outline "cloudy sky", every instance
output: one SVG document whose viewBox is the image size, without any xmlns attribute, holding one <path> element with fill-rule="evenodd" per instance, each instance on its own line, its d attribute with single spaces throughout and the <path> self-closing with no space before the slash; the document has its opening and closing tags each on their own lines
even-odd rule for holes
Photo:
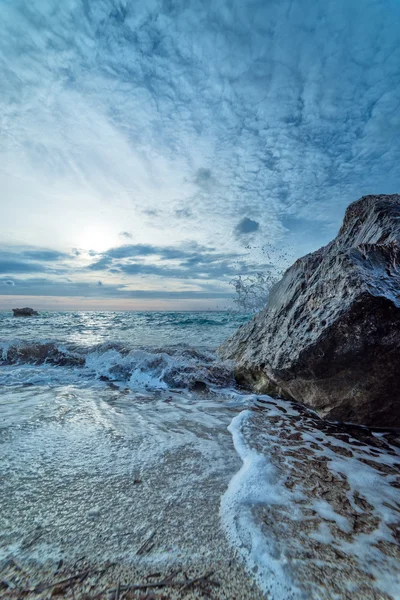
<svg viewBox="0 0 400 600">
<path fill-rule="evenodd" d="M 183 308 L 224 307 L 231 293 L 229 281 L 238 275 L 287 266 L 287 262 L 328 242 L 336 234 L 347 204 L 365 194 L 399 192 L 400 160 L 400 4 L 399 0 L 114 0 L 0 0 L 0 308 L 29 303 L 39 308 Z"/>
</svg>

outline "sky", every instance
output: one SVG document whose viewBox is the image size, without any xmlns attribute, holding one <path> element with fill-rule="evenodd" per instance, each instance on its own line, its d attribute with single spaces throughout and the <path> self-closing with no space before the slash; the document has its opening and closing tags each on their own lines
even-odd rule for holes
<svg viewBox="0 0 400 600">
<path fill-rule="evenodd" d="M 27 304 L 40 309 L 163 309 L 180 310 L 225 308 L 233 294 L 230 282 L 237 277 L 286 268 L 294 259 L 320 247 L 335 236 L 348 204 L 366 194 L 399 192 L 400 157 L 400 0 L 83 0 L 0 0 L 0 310 Z"/>
</svg>

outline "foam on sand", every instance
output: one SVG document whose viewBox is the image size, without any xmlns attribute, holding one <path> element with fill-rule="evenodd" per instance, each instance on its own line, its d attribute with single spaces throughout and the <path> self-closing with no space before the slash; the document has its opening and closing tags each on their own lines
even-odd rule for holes
<svg viewBox="0 0 400 600">
<path fill-rule="evenodd" d="M 229 539 L 238 549 L 249 569 L 254 575 L 258 584 L 266 594 L 270 593 L 275 600 L 285 600 L 303 598 L 303 594 L 294 584 L 289 573 L 287 560 L 278 550 L 273 538 L 267 537 L 252 516 L 252 507 L 257 504 L 274 505 L 283 505 L 289 501 L 289 494 L 282 482 L 276 469 L 266 457 L 249 446 L 242 434 L 242 427 L 249 418 L 252 412 L 246 410 L 234 418 L 228 429 L 232 435 L 235 448 L 243 462 L 243 466 L 230 482 L 228 489 L 221 501 L 221 515 Z"/>
<path fill-rule="evenodd" d="M 400 455 L 399 440 L 395 433 L 376 433 L 366 428 L 325 423 L 312 411 L 294 403 L 271 399 L 267 396 L 252 397 L 253 407 L 234 418 L 229 428 L 236 449 L 244 464 L 231 481 L 221 503 L 222 520 L 231 543 L 235 546 L 266 595 L 277 600 L 286 598 L 333 599 L 347 598 L 349 593 L 354 600 L 369 598 L 400 600 Z"/>
</svg>

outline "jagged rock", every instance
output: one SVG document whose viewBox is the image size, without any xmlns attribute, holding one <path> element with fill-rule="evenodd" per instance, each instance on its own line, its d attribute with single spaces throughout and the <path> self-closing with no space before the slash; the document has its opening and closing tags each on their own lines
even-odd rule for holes
<svg viewBox="0 0 400 600">
<path fill-rule="evenodd" d="M 349 206 L 338 236 L 326 246 L 296 261 L 272 289 L 267 307 L 237 331 L 219 350 L 221 357 L 237 361 L 235 375 L 238 382 L 258 392 L 296 400 L 315 408 L 321 415 L 334 420 L 348 421 L 366 425 L 400 427 L 400 195 L 380 195 L 363 197 Z"/>
<path fill-rule="evenodd" d="M 26 307 L 22 308 L 18 308 L 12 309 L 15 317 L 37 316 L 40 314 L 32 308 Z"/>
<path fill-rule="evenodd" d="M 67 350 L 60 349 L 56 343 L 49 342 L 43 343 L 28 342 L 20 344 L 18 343 L 9 345 L 6 349 L 3 349 L 2 357 L 0 359 L 0 363 L 3 362 L 7 364 L 26 363 L 40 364 L 44 363 L 62 366 L 82 366 L 85 362 L 85 358 Z"/>
</svg>

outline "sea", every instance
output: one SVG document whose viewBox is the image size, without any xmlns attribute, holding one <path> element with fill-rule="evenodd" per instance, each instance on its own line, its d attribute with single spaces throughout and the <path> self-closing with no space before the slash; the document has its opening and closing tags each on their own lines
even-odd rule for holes
<svg viewBox="0 0 400 600">
<path fill-rule="evenodd" d="M 0 561 L 12 557 L 35 560 L 85 554 L 123 560 L 138 558 L 156 563 L 188 556 L 206 556 L 215 541 L 223 538 L 253 578 L 258 590 L 254 598 L 294 599 L 301 598 L 400 598 L 400 447 L 396 432 L 374 431 L 349 424 L 327 424 L 312 411 L 296 403 L 251 393 L 235 386 L 233 363 L 219 360 L 216 348 L 252 315 L 221 312 L 78 312 L 41 312 L 38 317 L 14 318 L 11 313 L 0 312 Z M 151 530 L 154 537 L 151 550 L 142 557 L 141 544 Z"/>
</svg>

